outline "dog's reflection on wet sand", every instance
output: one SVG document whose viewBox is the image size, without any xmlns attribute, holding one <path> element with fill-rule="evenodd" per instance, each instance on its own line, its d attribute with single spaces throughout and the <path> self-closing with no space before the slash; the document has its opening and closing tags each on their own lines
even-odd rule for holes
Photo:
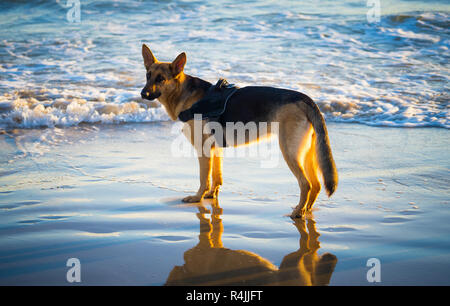
<svg viewBox="0 0 450 306">
<path fill-rule="evenodd" d="M 221 216 L 223 211 L 219 206 L 217 200 L 213 200 L 211 207 L 211 220 L 204 215 L 210 212 L 202 205 L 198 206 L 199 212 L 197 216 L 200 221 L 200 228 L 199 243 L 184 253 L 184 265 L 174 267 L 167 278 L 165 285 L 256 285 L 292 286 L 328 285 L 337 262 L 336 256 L 329 253 L 317 255 L 320 245 L 318 239 L 319 235 L 316 229 L 315 222 L 312 218 L 307 220 L 299 219 L 293 223 L 300 233 L 300 248 L 284 257 L 278 268 L 268 260 L 254 253 L 244 250 L 232 250 L 224 247 L 222 241 L 223 226 Z"/>
</svg>

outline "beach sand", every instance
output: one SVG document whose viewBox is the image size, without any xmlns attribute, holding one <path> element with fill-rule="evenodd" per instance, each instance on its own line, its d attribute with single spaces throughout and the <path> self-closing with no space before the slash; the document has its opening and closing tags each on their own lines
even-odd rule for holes
<svg viewBox="0 0 450 306">
<path fill-rule="evenodd" d="M 263 168 L 257 157 L 232 157 L 224 159 L 224 184 L 217 203 L 207 199 L 200 205 L 182 203 L 180 199 L 198 189 L 198 165 L 196 157 L 173 157 L 171 147 L 176 137 L 171 122 L 112 125 L 81 125 L 74 127 L 6 131 L 0 137 L 0 285 L 70 285 L 66 279 L 68 258 L 78 258 L 81 262 L 81 285 L 162 285 L 166 283 L 211 284 L 288 284 L 295 285 L 328 283 L 332 285 L 373 285 L 367 281 L 367 260 L 377 258 L 381 264 L 381 285 L 450 285 L 450 250 L 449 143 L 448 130 L 440 128 L 394 128 L 334 123 L 327 124 L 340 181 L 336 193 L 329 199 L 323 190 L 315 204 L 312 219 L 295 224 L 288 216 L 298 201 L 299 192 L 297 183 L 280 155 L 276 168 Z M 313 277 L 313 265 L 325 271 L 321 277 Z"/>
</svg>

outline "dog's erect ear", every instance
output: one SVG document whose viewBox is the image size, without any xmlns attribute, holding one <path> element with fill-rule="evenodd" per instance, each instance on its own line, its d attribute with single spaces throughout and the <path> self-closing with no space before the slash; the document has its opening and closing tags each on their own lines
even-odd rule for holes
<svg viewBox="0 0 450 306">
<path fill-rule="evenodd" d="M 171 67 L 173 75 L 176 76 L 183 71 L 184 67 L 186 63 L 186 55 L 183 51 L 182 53 L 178 55 L 176 59 L 171 63 Z"/>
<path fill-rule="evenodd" d="M 142 46 L 142 54 L 144 61 L 145 68 L 148 70 L 151 65 L 156 62 L 157 62 L 157 60 L 154 56 L 150 49 L 144 44 Z"/>
</svg>

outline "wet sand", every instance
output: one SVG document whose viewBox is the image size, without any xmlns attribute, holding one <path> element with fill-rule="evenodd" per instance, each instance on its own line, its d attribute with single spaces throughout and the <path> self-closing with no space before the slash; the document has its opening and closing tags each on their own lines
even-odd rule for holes
<svg viewBox="0 0 450 306">
<path fill-rule="evenodd" d="M 81 261 L 81 285 L 247 284 L 282 285 L 372 285 L 366 278 L 368 258 L 378 258 L 381 263 L 381 285 L 450 285 L 450 252 L 449 143 L 448 130 L 440 128 L 401 128 L 371 127 L 355 124 L 329 124 L 328 128 L 340 179 L 337 191 L 329 200 L 323 191 L 316 202 L 312 218 L 294 223 L 288 216 L 298 201 L 299 187 L 280 155 L 276 168 L 262 168 L 258 157 L 224 158 L 224 185 L 217 201 L 205 200 L 202 205 L 182 204 L 181 198 L 196 191 L 198 182 L 198 165 L 195 157 L 172 157 L 171 147 L 177 135 L 171 133 L 172 123 L 113 125 L 84 125 L 66 128 L 6 131 L 0 137 L 0 285 L 66 285 L 67 260 L 75 257 Z"/>
</svg>

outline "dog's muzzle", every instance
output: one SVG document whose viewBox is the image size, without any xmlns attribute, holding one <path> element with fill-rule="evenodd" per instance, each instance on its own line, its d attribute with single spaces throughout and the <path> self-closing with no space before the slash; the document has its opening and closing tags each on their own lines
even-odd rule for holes
<svg viewBox="0 0 450 306">
<path fill-rule="evenodd" d="M 141 92 L 141 96 L 143 99 L 152 100 L 156 99 L 157 98 L 162 94 L 158 92 L 152 93 L 151 93 L 144 88 Z"/>
</svg>

